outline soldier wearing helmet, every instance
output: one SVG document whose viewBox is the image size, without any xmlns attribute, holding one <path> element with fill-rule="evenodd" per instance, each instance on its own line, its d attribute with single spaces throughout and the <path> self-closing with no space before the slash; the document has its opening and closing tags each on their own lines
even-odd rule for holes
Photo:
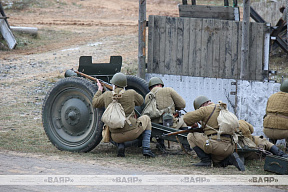
<svg viewBox="0 0 288 192">
<path fill-rule="evenodd" d="M 219 129 L 217 118 L 220 112 L 219 104 L 214 104 L 211 100 L 204 96 L 199 96 L 193 101 L 195 111 L 189 112 L 185 114 L 183 118 L 185 123 L 189 126 L 193 126 L 195 123 L 199 122 L 203 129 L 204 133 L 195 132 L 193 133 L 188 133 L 187 140 L 190 145 L 190 147 L 194 150 L 201 161 L 198 163 L 192 165 L 197 166 L 205 166 L 210 167 L 212 163 L 210 162 L 212 161 L 214 166 L 218 166 L 225 167 L 229 165 L 233 165 L 237 167 L 239 171 L 244 171 L 245 169 L 244 165 L 237 153 L 234 152 L 234 143 L 231 137 L 231 135 L 221 134 L 220 139 L 217 139 L 217 131 L 215 131 Z"/>
<path fill-rule="evenodd" d="M 185 108 L 186 104 L 185 100 L 172 88 L 170 87 L 164 87 L 164 83 L 163 82 L 160 78 L 156 77 L 152 77 L 149 81 L 149 88 L 151 93 L 152 91 L 155 95 L 158 110 L 164 110 L 165 112 L 159 117 L 151 119 L 151 121 L 156 123 L 163 124 L 163 118 L 165 119 L 166 115 L 165 114 L 169 113 L 174 114 L 171 121 L 173 121 L 171 127 L 178 129 L 182 127 L 187 127 L 187 126 L 184 122 L 182 117 L 175 117 L 176 110 L 180 110 Z M 158 141 L 157 148 L 163 149 L 165 150 L 164 140 L 160 139 L 156 140 Z M 145 104 L 149 103 L 150 100 L 149 93 L 148 93 L 145 98 Z"/>
<path fill-rule="evenodd" d="M 288 141 L 288 79 L 287 79 L 285 80 L 284 80 L 280 87 L 280 91 L 271 95 L 268 99 L 266 107 L 266 113 L 264 117 L 263 126 L 264 127 L 263 131 L 266 136 L 274 143 L 279 139 L 286 139 L 286 147 L 288 147 L 287 143 Z"/>
<path fill-rule="evenodd" d="M 286 158 L 288 158 L 288 154 L 286 154 L 275 145 L 262 136 L 255 136 L 251 134 L 255 131 L 254 130 L 253 126 L 249 123 L 243 120 L 239 120 L 239 129 L 236 134 L 238 135 L 238 144 L 243 148 L 260 148 L 270 152 L 274 155 Z M 259 159 L 259 155 L 255 152 L 249 152 L 244 155 L 245 160 L 246 159 Z"/>
<path fill-rule="evenodd" d="M 126 117 L 130 116 L 129 117 L 131 124 L 126 123 L 123 128 L 119 129 L 109 129 L 111 133 L 111 137 L 113 141 L 117 143 L 117 157 L 125 157 L 125 142 L 131 141 L 137 139 L 142 134 L 142 152 L 144 156 L 149 157 L 155 157 L 150 148 L 151 126 L 151 122 L 150 118 L 146 115 L 142 116 L 137 119 L 134 114 L 134 110 L 135 106 L 139 106 L 143 104 L 144 100 L 143 96 L 138 93 L 133 89 L 125 90 L 126 85 L 127 87 L 127 80 L 126 76 L 122 73 L 117 73 L 112 77 L 111 82 L 113 86 L 113 91 L 117 94 L 119 94 L 121 90 L 122 96 L 118 101 L 122 106 L 124 110 Z M 103 87 L 97 79 L 98 90 L 94 96 L 92 101 L 93 107 L 98 108 L 106 108 L 112 101 L 112 91 L 105 91 L 103 94 Z M 122 93 L 124 89 L 124 93 Z"/>
</svg>

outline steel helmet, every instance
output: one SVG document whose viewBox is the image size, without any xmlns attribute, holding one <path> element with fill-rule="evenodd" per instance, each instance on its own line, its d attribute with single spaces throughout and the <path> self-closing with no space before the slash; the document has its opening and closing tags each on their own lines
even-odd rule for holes
<svg viewBox="0 0 288 192">
<path fill-rule="evenodd" d="M 111 80 L 110 83 L 111 83 L 119 87 L 126 87 L 127 85 L 127 80 L 126 75 L 124 75 L 124 74 L 120 72 L 115 74 L 114 75 Z"/>
<path fill-rule="evenodd" d="M 208 101 L 210 101 L 210 99 L 209 99 L 205 96 L 200 96 L 196 98 L 193 103 L 194 107 L 195 110 L 199 109 L 201 105 Z"/>
<path fill-rule="evenodd" d="M 164 88 L 164 84 L 162 80 L 158 77 L 152 77 L 149 81 L 149 88 L 155 85 L 161 84 Z"/>
<path fill-rule="evenodd" d="M 283 81 L 280 87 L 280 91 L 288 93 L 288 79 L 287 79 Z"/>
</svg>

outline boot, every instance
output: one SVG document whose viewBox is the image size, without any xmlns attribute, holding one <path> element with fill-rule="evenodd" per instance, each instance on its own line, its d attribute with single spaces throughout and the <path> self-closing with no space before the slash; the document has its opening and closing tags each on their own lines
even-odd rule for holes
<svg viewBox="0 0 288 192">
<path fill-rule="evenodd" d="M 210 167 L 211 165 L 211 157 L 210 155 L 205 153 L 200 147 L 197 146 L 192 149 L 196 152 L 196 153 L 198 157 L 199 157 L 201 161 L 199 163 L 193 164 L 191 165 L 198 166 L 203 166 Z"/>
<path fill-rule="evenodd" d="M 239 171 L 245 171 L 245 167 L 244 164 L 237 153 L 235 152 L 234 152 L 226 158 L 221 162 L 220 163 L 221 167 L 227 167 L 229 165 L 233 165 L 237 168 L 238 168 Z"/>
<path fill-rule="evenodd" d="M 275 145 L 273 145 L 270 150 L 270 152 L 274 155 L 286 158 L 288 158 L 288 154 L 285 153 L 281 150 Z"/>
<path fill-rule="evenodd" d="M 117 157 L 125 157 L 125 147 L 124 143 L 118 143 L 117 148 Z"/>
<path fill-rule="evenodd" d="M 154 158 L 155 156 L 151 150 L 150 148 L 150 144 L 151 130 L 145 130 L 142 134 L 143 138 L 142 141 L 142 152 L 145 157 L 150 157 Z"/>
</svg>

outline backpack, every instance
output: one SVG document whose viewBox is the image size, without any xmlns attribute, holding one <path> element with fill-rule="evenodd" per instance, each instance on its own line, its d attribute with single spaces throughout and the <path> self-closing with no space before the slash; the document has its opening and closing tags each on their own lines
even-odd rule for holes
<svg viewBox="0 0 288 192">
<path fill-rule="evenodd" d="M 121 90 L 119 94 L 116 94 L 113 90 L 112 93 L 112 102 L 108 105 L 103 114 L 101 118 L 101 122 L 102 120 L 109 128 L 114 129 L 123 128 L 127 120 L 129 122 L 128 118 L 129 119 L 132 113 L 126 118 L 124 110 L 122 106 L 118 101 L 119 97 L 120 99 L 125 90 L 123 90 L 125 89 Z"/>
<path fill-rule="evenodd" d="M 217 116 L 218 127 L 219 125 L 219 130 L 217 130 L 209 126 L 208 127 L 216 131 L 217 131 L 217 139 L 220 139 L 220 135 L 223 134 L 227 134 L 233 136 L 234 141 L 237 143 L 238 139 L 237 135 L 235 133 L 236 131 L 239 127 L 239 122 L 237 117 L 231 112 L 227 110 L 227 105 L 221 101 L 219 101 L 220 108 L 220 112 L 218 118 Z"/>
<path fill-rule="evenodd" d="M 159 89 L 154 93 L 151 91 L 148 93 L 149 100 L 150 99 L 148 103 L 145 106 L 143 110 L 141 115 L 147 115 L 152 119 L 158 118 L 158 117 L 162 116 L 163 112 L 164 114 L 164 109 L 160 110 L 157 108 L 156 97 L 156 93 L 157 93 Z"/>
</svg>

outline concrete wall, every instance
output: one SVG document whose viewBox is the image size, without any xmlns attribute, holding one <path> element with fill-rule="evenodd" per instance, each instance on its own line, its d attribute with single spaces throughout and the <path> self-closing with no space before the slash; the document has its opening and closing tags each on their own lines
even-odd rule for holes
<svg viewBox="0 0 288 192">
<path fill-rule="evenodd" d="M 151 77 L 160 77 L 163 81 L 166 87 L 172 87 L 184 98 L 186 102 L 186 106 L 185 111 L 194 111 L 193 103 L 194 99 L 200 95 L 204 95 L 211 99 L 215 104 L 220 100 L 228 104 L 228 109 L 235 114 L 239 119 L 243 119 L 253 125 L 255 131 L 254 135 L 264 135 L 263 130 L 263 117 L 265 114 L 266 104 L 268 99 L 270 95 L 279 91 L 280 89 L 280 83 L 265 82 L 253 81 L 248 81 L 228 79 L 207 78 L 203 77 L 178 76 L 176 75 L 162 75 L 160 74 L 146 73 L 146 79 L 148 82 Z M 237 96 L 233 95 L 234 92 L 237 92 Z M 237 83 L 234 85 L 232 84 Z"/>
</svg>

